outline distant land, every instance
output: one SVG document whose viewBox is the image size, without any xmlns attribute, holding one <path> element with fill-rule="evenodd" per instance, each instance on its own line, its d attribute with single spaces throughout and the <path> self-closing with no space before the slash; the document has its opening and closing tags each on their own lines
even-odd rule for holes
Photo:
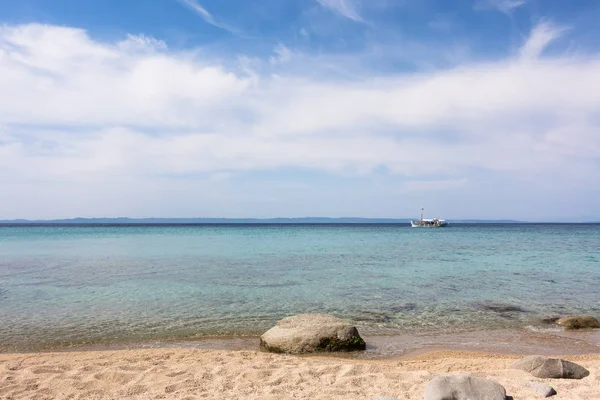
<svg viewBox="0 0 600 400">
<path fill-rule="evenodd" d="M 412 220 L 408 218 L 372 218 L 350 217 L 335 218 L 323 217 L 281 218 L 166 218 L 130 218 L 126 217 L 110 218 L 83 218 L 82 217 L 67 219 L 35 220 L 22 219 L 0 220 L 0 224 L 4 225 L 63 224 L 71 225 L 118 224 L 130 225 L 141 224 L 407 224 Z M 600 218 L 567 220 L 569 219 L 538 221 L 525 221 L 506 219 L 448 219 L 447 221 L 452 224 L 496 224 L 503 223 L 507 224 L 530 223 L 600 223 Z"/>
<path fill-rule="evenodd" d="M 403 224 L 407 224 L 412 220 L 408 218 L 367 218 L 349 217 L 339 218 L 317 217 L 291 218 L 269 218 L 265 219 L 255 218 L 131 218 L 122 217 L 118 218 L 75 218 L 69 219 L 35 220 L 20 219 L 10 220 L 0 220 L 0 224 L 71 224 L 75 225 L 80 224 Z M 463 220 L 447 220 L 451 223 L 527 223 L 524 221 L 511 220 L 503 219 L 494 220 L 474 219 L 465 219 Z"/>
</svg>

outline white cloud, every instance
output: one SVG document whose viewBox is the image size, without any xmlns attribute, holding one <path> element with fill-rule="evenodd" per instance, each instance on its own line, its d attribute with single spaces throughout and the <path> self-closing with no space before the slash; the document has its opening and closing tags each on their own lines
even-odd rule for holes
<svg viewBox="0 0 600 400">
<path fill-rule="evenodd" d="M 506 14 L 510 14 L 513 10 L 523 6 L 526 4 L 526 0 L 476 0 L 475 5 L 475 9 L 496 9 Z"/>
<path fill-rule="evenodd" d="M 365 22 L 361 16 L 358 11 L 358 7 L 357 6 L 358 0 L 315 0 L 323 7 L 327 8 L 333 12 L 346 18 L 358 22 Z"/>
<path fill-rule="evenodd" d="M 448 189 L 462 185 L 477 186 L 468 174 L 478 170 L 528 182 L 531 187 L 554 191 L 540 183 L 552 181 L 552 186 L 578 190 L 600 180 L 600 116 L 600 59 L 599 55 L 537 57 L 560 30 L 545 22 L 534 29 L 518 55 L 504 60 L 467 64 L 450 69 L 372 77 L 364 70 L 362 78 L 350 81 L 331 80 L 309 73 L 318 69 L 319 59 L 311 60 L 310 55 L 298 59 L 286 57 L 288 48 L 282 45 L 272 67 L 268 59 L 257 67 L 227 68 L 203 52 L 175 52 L 154 39 L 132 36 L 121 42 L 103 43 L 92 39 L 83 30 L 43 25 L 6 26 L 0 29 L 0 116 L 0 179 L 12 188 L 1 197 L 4 206 L 18 211 L 26 192 L 66 187 L 70 196 L 101 190 L 133 192 L 123 188 L 138 182 L 149 197 L 159 186 L 178 192 L 186 186 L 178 180 L 196 174 L 207 176 L 195 183 L 204 190 L 215 190 L 211 201 L 220 202 L 229 195 L 214 185 L 226 185 L 248 172 L 299 169 L 344 176 L 370 176 L 383 169 L 392 176 L 410 179 L 403 187 L 410 192 L 431 192 L 432 187 Z M 98 189 L 90 189 L 88 182 L 97 182 Z M 100 207 L 94 199 L 88 205 Z"/>
<path fill-rule="evenodd" d="M 182 4 L 190 9 L 200 16 L 206 23 L 235 34 L 239 33 L 237 29 L 234 28 L 216 20 L 213 15 L 206 10 L 202 5 L 195 0 L 177 0 Z"/>
<path fill-rule="evenodd" d="M 293 56 L 293 53 L 289 48 L 282 44 L 278 44 L 274 49 L 274 51 L 275 55 L 270 58 L 271 65 L 272 64 L 279 64 L 286 63 L 290 62 Z"/>
<path fill-rule="evenodd" d="M 134 35 L 128 34 L 127 39 L 118 43 L 119 50 L 126 53 L 132 53 L 137 51 L 146 52 L 166 51 L 167 47 L 166 42 L 159 40 L 143 35 Z"/>
<path fill-rule="evenodd" d="M 524 59 L 534 59 L 539 57 L 549 44 L 561 36 L 568 28 L 563 27 L 559 27 L 547 22 L 542 22 L 535 26 L 529 37 L 521 49 L 521 57 Z"/>
<path fill-rule="evenodd" d="M 0 28 L 1 63 L 0 86 L 3 92 L 12 95 L 0 97 L 0 123 L 26 123 L 76 125 L 121 125 L 186 127 L 202 125 L 208 115 L 229 114 L 228 99 L 241 93 L 253 83 L 250 78 L 238 76 L 220 66 L 196 58 L 191 54 L 171 54 L 164 52 L 140 52 L 129 44 L 104 45 L 91 40 L 83 31 L 69 28 L 38 25 Z M 126 43 L 151 43 L 144 39 L 133 39 L 129 37 Z M 44 99 L 33 112 L 31 103 L 32 99 Z"/>
<path fill-rule="evenodd" d="M 446 180 L 420 181 L 409 181 L 404 184 L 405 188 L 410 191 L 444 191 L 448 189 L 457 188 L 464 186 L 468 183 L 467 179 L 450 179 Z"/>
</svg>

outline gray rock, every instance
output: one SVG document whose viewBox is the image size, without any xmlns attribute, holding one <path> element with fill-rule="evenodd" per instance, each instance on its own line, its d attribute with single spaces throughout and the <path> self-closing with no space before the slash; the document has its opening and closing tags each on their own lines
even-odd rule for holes
<svg viewBox="0 0 600 400">
<path fill-rule="evenodd" d="M 260 345 L 262 349 L 272 352 L 281 353 L 290 353 L 294 354 L 327 351 L 343 351 L 364 350 L 367 346 L 354 326 L 334 316 L 325 314 L 302 314 L 282 319 L 272 328 L 263 334 L 260 339 Z"/>
<path fill-rule="evenodd" d="M 481 301 L 483 302 L 478 302 L 472 303 L 475 307 L 484 311 L 492 311 L 498 313 L 519 313 L 528 312 L 520 306 L 515 305 L 500 303 L 489 301 Z"/>
<path fill-rule="evenodd" d="M 506 392 L 504 387 L 498 383 L 490 380 L 476 377 L 455 375 L 443 375 L 437 377 L 430 381 L 426 387 L 424 399 L 427 400 L 506 400 Z"/>
<path fill-rule="evenodd" d="M 519 361 L 512 366 L 512 368 L 522 370 L 530 373 L 534 376 L 540 378 L 565 379 L 581 379 L 589 375 L 589 371 L 583 367 L 575 363 L 560 359 L 555 359 L 542 356 L 528 356 Z"/>
<path fill-rule="evenodd" d="M 356 315 L 352 317 L 352 320 L 360 322 L 385 323 L 390 321 L 391 317 L 385 313 L 368 311 L 361 311 Z"/>
<path fill-rule="evenodd" d="M 566 316 L 558 319 L 556 322 L 558 324 L 565 327 L 567 329 L 575 329 L 596 328 L 600 328 L 600 322 L 595 318 L 591 316 Z"/>
<path fill-rule="evenodd" d="M 540 382 L 531 381 L 527 381 L 529 382 L 526 382 L 528 386 L 537 392 L 542 398 L 546 398 L 557 394 L 556 390 L 550 386 Z"/>
</svg>

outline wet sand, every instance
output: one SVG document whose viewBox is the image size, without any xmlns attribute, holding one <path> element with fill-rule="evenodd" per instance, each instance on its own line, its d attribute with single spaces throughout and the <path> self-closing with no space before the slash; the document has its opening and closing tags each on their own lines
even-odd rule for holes
<svg viewBox="0 0 600 400">
<path fill-rule="evenodd" d="M 437 350 L 451 350 L 505 354 L 575 355 L 600 353 L 600 330 L 567 331 L 560 327 L 545 329 L 513 329 L 491 330 L 441 334 L 426 334 L 366 335 L 362 335 L 368 345 L 366 351 L 338 354 L 339 358 L 360 359 L 399 359 Z M 50 351 L 87 351 L 110 350 L 126 350 L 160 348 L 175 348 L 213 350 L 255 351 L 259 349 L 259 337 L 224 337 L 205 337 L 201 339 L 145 342 L 130 344 L 99 345 L 57 349 L 46 349 Z"/>
</svg>

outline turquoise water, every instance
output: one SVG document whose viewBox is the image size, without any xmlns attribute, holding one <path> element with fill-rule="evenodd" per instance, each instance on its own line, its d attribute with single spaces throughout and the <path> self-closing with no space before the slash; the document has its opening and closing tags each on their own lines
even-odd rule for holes
<svg viewBox="0 0 600 400">
<path fill-rule="evenodd" d="M 442 229 L 415 229 L 402 225 L 262 225 L 210 226 L 76 226 L 0 227 L 0 350 L 44 349 L 91 344 L 134 343 L 149 340 L 189 339 L 212 335 L 257 335 L 284 316 L 307 312 L 327 312 L 355 321 L 360 331 L 369 334 L 440 333 L 540 325 L 542 317 L 574 313 L 600 314 L 600 225 L 457 225 Z"/>
</svg>

